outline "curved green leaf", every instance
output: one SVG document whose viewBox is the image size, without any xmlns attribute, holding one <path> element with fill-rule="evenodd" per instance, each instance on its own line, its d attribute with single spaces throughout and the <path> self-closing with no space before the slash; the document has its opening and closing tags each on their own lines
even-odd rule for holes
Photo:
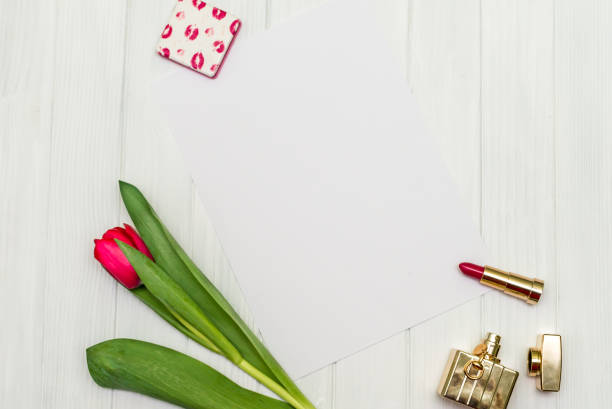
<svg viewBox="0 0 612 409">
<path fill-rule="evenodd" d="M 146 342 L 128 339 L 113 339 L 93 346 L 87 349 L 87 361 L 89 372 L 96 383 L 103 387 L 133 391 L 190 409 L 292 409 L 287 403 L 244 389 L 205 364 L 177 351 Z"/>
</svg>

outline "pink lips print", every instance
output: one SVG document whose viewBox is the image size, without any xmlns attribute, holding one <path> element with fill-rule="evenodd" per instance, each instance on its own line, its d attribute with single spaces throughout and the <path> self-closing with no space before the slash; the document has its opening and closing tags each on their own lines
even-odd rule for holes
<svg viewBox="0 0 612 409">
<path fill-rule="evenodd" d="M 242 21 L 235 16 L 217 7 L 208 0 L 175 0 L 175 8 L 168 23 L 164 28 L 156 50 L 161 56 L 194 70 L 211 78 L 215 77 L 222 68 L 224 57 L 231 47 L 232 41 L 242 28 Z"/>
<path fill-rule="evenodd" d="M 165 39 L 171 36 L 172 32 L 172 26 L 169 24 L 167 24 L 164 29 L 161 36 L 164 40 Z"/>
<path fill-rule="evenodd" d="M 201 69 L 204 63 L 204 58 L 201 52 L 199 52 L 194 54 L 191 60 L 191 65 L 193 69 L 197 70 Z"/>
<path fill-rule="evenodd" d="M 190 40 L 194 40 L 197 38 L 199 31 L 197 27 L 190 25 L 189 24 L 186 28 L 185 33 L 185 37 L 186 37 Z"/>
<path fill-rule="evenodd" d="M 223 42 L 221 41 L 215 41 L 213 44 L 214 47 L 216 47 L 216 51 L 219 53 L 221 53 L 224 51 L 225 47 Z"/>
<path fill-rule="evenodd" d="M 170 50 L 167 48 L 163 48 L 159 50 L 159 54 L 163 57 L 165 58 L 169 58 L 170 54 Z"/>
<path fill-rule="evenodd" d="M 206 2 L 199 0 L 192 0 L 192 2 L 193 6 L 197 8 L 199 10 L 203 9 L 206 5 Z"/>
<path fill-rule="evenodd" d="M 223 19 L 226 15 L 227 14 L 226 12 L 215 7 L 214 6 L 212 13 L 213 17 L 214 17 L 219 20 Z"/>
<path fill-rule="evenodd" d="M 236 35 L 241 24 L 240 20 L 236 19 L 238 20 L 233 21 L 229 28 L 232 35 Z"/>
</svg>

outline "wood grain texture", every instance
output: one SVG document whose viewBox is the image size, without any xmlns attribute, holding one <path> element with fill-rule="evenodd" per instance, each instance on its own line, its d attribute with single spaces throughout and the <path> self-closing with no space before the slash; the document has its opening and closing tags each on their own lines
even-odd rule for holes
<svg viewBox="0 0 612 409">
<path fill-rule="evenodd" d="M 5 45 L 0 63 L 0 225 L 0 335 L 0 361 L 3 367 L 0 371 L 0 406 L 21 409 L 42 407 L 44 378 L 42 371 L 44 333 L 43 328 L 45 277 L 47 270 L 49 183 L 53 78 L 54 17 L 55 3 L 50 1 L 43 4 L 22 4 L 18 2 L 0 2 L 0 38 Z M 19 17 L 27 15 L 34 24 L 29 36 L 19 36 L 20 28 Z M 38 67 L 31 63 L 32 55 L 37 55 Z"/>
<path fill-rule="evenodd" d="M 49 154 L 49 132 L 37 97 L 33 99 L 19 95 L 0 99 L 0 122 L 4 125 L 0 143 L 0 224 L 0 253 L 0 322 L 0 356 L 4 367 L 0 374 L 0 407 L 30 408 L 40 406 L 43 381 L 41 373 L 43 329 L 42 324 L 44 281 L 40 275 L 46 269 L 44 256 L 46 252 Z"/>
<path fill-rule="evenodd" d="M 116 287 L 92 260 L 93 240 L 102 227 L 115 224 L 118 218 L 116 181 L 119 175 L 121 145 L 119 136 L 121 111 L 124 50 L 125 3 L 80 3 L 57 1 L 56 9 L 52 105 L 47 233 L 46 244 L 46 269 L 37 274 L 44 282 L 43 328 L 43 355 L 41 365 L 43 381 L 40 408 L 110 408 L 112 395 L 93 384 L 89 378 L 85 360 L 85 347 L 114 336 Z"/>
<path fill-rule="evenodd" d="M 0 3 L 0 42 L 3 46 L 2 56 L 0 60 L 0 97 L 21 93 L 28 91 L 35 93 L 49 90 L 53 84 L 50 76 L 53 72 L 53 54 L 55 43 L 55 19 L 56 1 L 50 1 L 16 2 L 4 1 Z M 47 105 L 49 100 L 44 99 Z"/>
<path fill-rule="evenodd" d="M 545 295 L 536 307 L 496 292 L 484 296 L 482 312 L 483 331 L 493 331 L 502 335 L 502 347 L 499 354 L 505 364 L 523 373 L 516 383 L 512 404 L 524 408 L 553 408 L 557 406 L 558 395 L 541 393 L 535 389 L 535 380 L 526 376 L 526 360 L 528 348 L 535 345 L 537 334 L 544 332 L 556 333 L 557 289 L 555 238 L 555 170 L 553 108 L 553 0 L 524 1 L 491 1 L 482 3 L 482 221 L 482 233 L 491 253 L 491 264 L 532 277 L 536 276 L 545 280 Z"/>
<path fill-rule="evenodd" d="M 407 400 L 406 392 L 408 365 L 408 351 L 406 347 L 409 336 L 409 332 L 403 332 L 336 363 L 334 409 L 366 409 L 376 407 L 382 407 L 390 409 L 398 409 L 405 408 Z"/>
<path fill-rule="evenodd" d="M 607 407 L 612 361 L 609 350 L 612 326 L 610 321 L 612 285 L 610 273 L 612 267 L 611 236 L 612 218 L 612 149 L 610 108 L 612 100 L 611 66 L 612 56 L 609 39 L 612 34 L 612 5 L 606 1 L 585 1 L 578 6 L 574 2 L 562 0 L 555 4 L 555 81 L 556 185 L 558 262 L 559 285 L 558 292 L 559 309 L 557 318 L 559 330 L 564 336 L 564 369 L 563 390 L 560 395 L 559 408 Z M 597 356 L 598 365 L 591 365 L 584 356 Z"/>
<path fill-rule="evenodd" d="M 369 408 L 400 409 L 453 407 L 433 393 L 450 348 L 470 349 L 488 329 L 503 335 L 502 360 L 522 372 L 510 408 L 606 408 L 611 362 L 607 341 L 612 334 L 610 319 L 612 219 L 612 145 L 610 133 L 612 7 L 607 0 L 526 0 L 510 1 L 394 0 L 375 4 L 372 18 L 388 20 L 385 36 L 418 101 L 427 127 L 436 140 L 468 208 L 491 250 L 491 264 L 546 279 L 545 296 L 536 308 L 496 293 L 477 299 L 297 381 L 319 409 Z M 257 328 L 202 204 L 175 144 L 151 98 L 151 83 L 175 67 L 153 53 L 159 33 L 173 6 L 173 0 L 85 3 L 41 1 L 0 3 L 0 38 L 4 47 L 0 67 L 0 295 L 0 362 L 0 408 L 171 408 L 168 404 L 127 392 L 113 392 L 96 387 L 87 374 L 83 351 L 87 346 L 115 336 L 140 338 L 179 349 L 207 362 L 246 387 L 267 392 L 231 364 L 181 336 L 115 282 L 92 260 L 92 240 L 107 228 L 129 220 L 118 195 L 117 178 L 123 178 L 140 186 L 174 234 L 253 328 Z M 540 332 L 555 331 L 564 335 L 564 377 L 560 394 L 541 394 L 525 373 L 525 353 Z M 251 36 L 317 6 L 326 0 L 219 0 L 214 4 L 230 9 L 246 21 L 241 35 Z"/>
<path fill-rule="evenodd" d="M 481 213 L 481 179 L 480 54 L 480 1 L 450 2 L 443 0 L 412 0 L 409 12 L 407 73 L 408 80 L 421 109 L 422 116 L 431 136 L 435 138 L 475 224 L 480 225 Z M 408 402 L 408 408 L 424 408 L 447 407 L 453 404 L 436 397 L 439 380 L 451 348 L 471 350 L 478 342 L 481 334 L 481 299 L 476 299 L 447 314 L 442 315 L 410 330 Z"/>
</svg>

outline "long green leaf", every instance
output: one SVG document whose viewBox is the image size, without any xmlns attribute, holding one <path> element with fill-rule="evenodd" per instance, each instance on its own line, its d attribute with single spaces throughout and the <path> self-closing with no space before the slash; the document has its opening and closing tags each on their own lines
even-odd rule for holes
<svg viewBox="0 0 612 409">
<path fill-rule="evenodd" d="M 103 387 L 133 391 L 190 409 L 292 409 L 289 405 L 281 401 L 264 396 L 241 387 L 205 364 L 179 352 L 157 345 L 141 341 L 126 339 L 113 339 L 93 346 L 87 349 L 87 361 L 89 372 L 96 383 Z"/>
<path fill-rule="evenodd" d="M 161 268 L 142 253 L 129 245 L 124 243 L 119 240 L 115 240 L 130 263 L 134 268 L 149 291 L 160 301 L 174 310 L 179 316 L 183 318 L 220 350 L 229 359 L 237 365 L 241 363 L 243 359 L 239 352 L 202 312 L 185 291 Z"/>
<path fill-rule="evenodd" d="M 253 343 L 253 339 L 258 339 L 251 332 L 246 325 L 238 325 L 241 321 L 227 301 L 224 306 L 220 305 L 218 298 L 224 299 L 217 291 L 218 297 L 203 289 L 201 284 L 179 256 L 166 235 L 166 230 L 159 218 L 142 193 L 134 186 L 120 180 L 120 190 L 123 201 L 133 222 L 152 254 L 157 264 L 170 275 L 199 306 L 209 319 L 232 343 L 245 359 L 261 372 L 275 381 L 285 385 L 287 381 L 281 381 L 269 365 L 278 365 L 267 357 L 263 356 Z M 233 312 L 228 314 L 227 309 Z M 215 288 L 210 284 L 209 288 Z"/>
</svg>

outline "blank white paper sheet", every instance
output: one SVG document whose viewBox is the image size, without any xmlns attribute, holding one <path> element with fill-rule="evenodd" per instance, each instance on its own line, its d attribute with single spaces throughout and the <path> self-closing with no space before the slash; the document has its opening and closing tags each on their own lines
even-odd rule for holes
<svg viewBox="0 0 612 409">
<path fill-rule="evenodd" d="M 483 293 L 485 288 L 457 271 L 459 261 L 484 262 L 485 248 L 456 192 L 431 136 L 427 135 L 403 75 L 377 34 L 381 21 L 372 18 L 367 1 L 331 0 L 328 4 L 263 33 L 247 39 L 238 37 L 217 79 L 211 80 L 182 67 L 155 85 L 169 125 L 184 154 L 205 205 L 267 346 L 292 377 L 300 377 L 367 347 Z"/>
</svg>

